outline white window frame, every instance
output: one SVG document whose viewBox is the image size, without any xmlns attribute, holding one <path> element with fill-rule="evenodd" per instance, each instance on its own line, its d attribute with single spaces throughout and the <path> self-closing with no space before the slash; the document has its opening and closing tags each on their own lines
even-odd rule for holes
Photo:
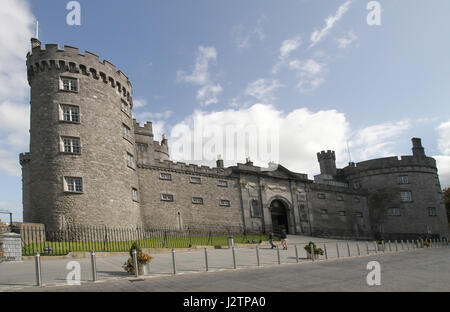
<svg viewBox="0 0 450 312">
<path fill-rule="evenodd" d="M 204 204 L 204 201 L 202 197 L 192 197 L 192 202 L 193 204 L 202 205 Z"/>
<path fill-rule="evenodd" d="M 161 193 L 161 201 L 172 202 L 174 202 L 174 195 L 171 194 Z"/>
<path fill-rule="evenodd" d="M 161 172 L 160 175 L 159 179 L 160 178 L 162 180 L 171 181 L 172 179 L 172 174 L 170 173 Z"/>
<path fill-rule="evenodd" d="M 80 177 L 65 177 L 63 178 L 64 184 L 64 192 L 75 193 L 83 193 L 84 191 L 83 179 Z M 78 186 L 78 190 L 77 188 Z"/>
<path fill-rule="evenodd" d="M 121 99 L 121 108 L 122 112 L 123 112 L 127 115 L 129 115 L 130 111 L 130 107 L 128 103 L 125 100 Z"/>
<path fill-rule="evenodd" d="M 228 187 L 228 181 L 224 180 L 219 180 L 217 185 L 220 187 Z"/>
<path fill-rule="evenodd" d="M 62 76 L 60 76 L 60 90 L 68 92 L 78 92 L 79 88 L 79 82 L 77 78 Z M 67 83 L 67 84 L 65 83 L 66 81 Z"/>
<path fill-rule="evenodd" d="M 398 176 L 398 184 L 409 184 L 409 179 L 407 175 L 402 175 L 404 176 Z"/>
<path fill-rule="evenodd" d="M 427 208 L 428 212 L 428 216 L 431 217 L 436 217 L 437 215 L 437 211 L 436 207 L 429 207 Z M 433 211 L 432 215 L 431 212 L 431 211 Z"/>
<path fill-rule="evenodd" d="M 136 202 L 139 202 L 139 197 L 138 190 L 135 188 L 133 186 L 131 190 L 132 194 L 132 200 Z"/>
<path fill-rule="evenodd" d="M 80 107 L 76 105 L 66 104 L 59 104 L 59 113 L 60 111 L 59 119 L 60 121 L 72 123 L 80 123 L 81 118 L 80 111 Z M 65 111 L 65 107 L 69 109 L 68 113 L 69 117 L 69 121 L 65 119 L 66 114 Z M 78 120 L 74 120 L 74 116 L 78 116 Z"/>
<path fill-rule="evenodd" d="M 336 201 L 344 201 L 345 199 L 343 195 L 336 195 Z"/>
<path fill-rule="evenodd" d="M 192 177 L 191 175 L 190 179 L 190 183 L 195 184 L 202 184 L 202 180 L 201 177 Z"/>
<path fill-rule="evenodd" d="M 124 123 L 122 123 L 122 134 L 123 138 L 129 141 L 133 140 L 132 139 L 132 137 L 131 128 Z"/>
<path fill-rule="evenodd" d="M 355 212 L 354 215 L 359 218 L 363 218 L 363 213 L 361 212 Z"/>
<path fill-rule="evenodd" d="M 224 199 L 220 199 L 219 201 L 219 205 L 225 207 L 230 207 L 231 205 L 231 204 L 230 200 Z"/>
<path fill-rule="evenodd" d="M 400 193 L 401 201 L 404 202 L 412 202 L 412 192 L 410 191 L 401 191 Z M 406 196 L 407 195 L 409 196 Z"/>
<path fill-rule="evenodd" d="M 60 139 L 60 151 L 63 153 L 69 154 L 80 155 L 81 153 L 81 142 L 80 138 L 74 137 L 61 136 Z M 70 146 L 69 147 L 70 150 L 66 150 L 66 146 Z M 67 141 L 70 144 L 66 144 Z M 78 148 L 78 151 L 76 151 L 76 148 Z M 78 143 L 76 144 L 73 143 Z"/>
<path fill-rule="evenodd" d="M 388 208 L 388 216 L 401 216 L 401 211 L 399 207 L 390 207 L 392 208 Z"/>
<path fill-rule="evenodd" d="M 127 152 L 125 156 L 126 162 L 127 162 L 127 166 L 133 169 L 135 169 L 135 166 L 134 155 L 130 154 L 132 153 Z"/>
</svg>

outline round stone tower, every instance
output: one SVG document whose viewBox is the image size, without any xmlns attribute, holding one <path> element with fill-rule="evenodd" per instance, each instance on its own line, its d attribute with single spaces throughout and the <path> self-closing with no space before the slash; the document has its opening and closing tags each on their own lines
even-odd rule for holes
<svg viewBox="0 0 450 312">
<path fill-rule="evenodd" d="M 30 152 L 20 156 L 23 174 L 23 188 L 24 222 L 44 223 L 48 228 L 57 229 L 69 224 L 101 225 L 108 226 L 135 226 L 141 224 L 141 218 L 139 200 L 139 185 L 135 161 L 135 145 L 132 115 L 132 86 L 127 77 L 112 64 L 107 61 L 100 62 L 98 56 L 86 51 L 84 55 L 80 54 L 77 48 L 65 46 L 63 50 L 54 44 L 48 44 L 44 49 L 38 39 L 32 39 L 32 50 L 27 56 L 28 79 L 31 91 Z"/>
</svg>

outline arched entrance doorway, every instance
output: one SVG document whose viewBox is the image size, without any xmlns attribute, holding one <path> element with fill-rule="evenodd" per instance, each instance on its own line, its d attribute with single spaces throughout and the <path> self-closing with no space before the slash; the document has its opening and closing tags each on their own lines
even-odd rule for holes
<svg viewBox="0 0 450 312">
<path fill-rule="evenodd" d="M 284 228 L 288 234 L 289 232 L 287 210 L 287 209 L 286 205 L 280 200 L 274 200 L 270 205 L 271 216 L 272 222 L 273 232 L 277 233 L 281 233 L 281 232 Z"/>
</svg>

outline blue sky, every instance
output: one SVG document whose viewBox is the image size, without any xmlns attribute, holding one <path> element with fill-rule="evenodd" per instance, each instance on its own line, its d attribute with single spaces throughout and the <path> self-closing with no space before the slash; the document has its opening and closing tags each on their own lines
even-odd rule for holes
<svg viewBox="0 0 450 312">
<path fill-rule="evenodd" d="M 82 53 L 88 50 L 113 63 L 129 77 L 133 86 L 134 114 L 138 121 L 152 120 L 158 140 L 166 132 L 170 145 L 187 139 L 179 133 L 192 133 L 195 122 L 201 118 L 207 127 L 233 125 L 240 127 L 251 123 L 259 127 L 275 125 L 279 135 L 279 162 L 292 170 L 309 174 L 311 179 L 318 171 L 315 153 L 324 149 L 336 150 L 339 166 L 345 166 L 349 159 L 346 144 L 348 140 L 352 159 L 356 162 L 378 157 L 411 154 L 411 137 L 421 137 L 428 156 L 437 157 L 442 186 L 450 186 L 450 91 L 448 87 L 450 70 L 449 1 L 392 0 L 378 1 L 381 6 L 381 26 L 369 26 L 366 19 L 370 12 L 366 7 L 370 1 L 318 0 L 290 0 L 152 1 L 136 0 L 128 2 L 113 0 L 81 1 L 81 26 L 71 26 L 66 23 L 68 1 L 48 1 L 4 0 L 0 12 L 0 40 L 2 48 L 0 55 L 0 116 L 0 209 L 14 210 L 16 220 L 21 220 L 21 183 L 18 153 L 28 151 L 29 103 L 29 89 L 26 80 L 25 56 L 29 48 L 29 38 L 33 35 L 35 19 L 40 21 L 39 38 L 44 43 L 77 46 Z M 211 164 L 211 159 L 194 159 L 173 151 L 174 160 Z M 225 159 L 227 165 L 244 161 L 244 157 Z"/>
</svg>

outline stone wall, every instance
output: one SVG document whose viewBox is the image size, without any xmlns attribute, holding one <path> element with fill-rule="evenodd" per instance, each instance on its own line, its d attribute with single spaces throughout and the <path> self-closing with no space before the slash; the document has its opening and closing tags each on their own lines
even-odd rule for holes
<svg viewBox="0 0 450 312">
<path fill-rule="evenodd" d="M 3 259 L 3 260 L 10 261 L 22 261 L 22 253 L 21 236 L 20 234 L 12 233 L 5 233 L 0 235 L 0 238 L 2 247 L 2 251 L 3 255 L 0 255 Z"/>
<path fill-rule="evenodd" d="M 241 206 L 239 192 L 238 181 L 225 175 L 202 174 L 177 170 L 169 170 L 163 167 L 138 167 L 141 190 L 140 195 L 140 202 L 142 209 L 143 221 L 145 225 L 153 227 L 170 227 L 175 228 L 202 227 L 213 229 L 242 228 Z M 173 201 L 163 201 L 160 194 L 168 194 L 173 196 Z M 160 173 L 171 174 L 171 180 L 164 180 L 160 178 Z M 193 197 L 203 198 L 203 204 L 193 204 Z M 221 199 L 230 201 L 229 207 L 219 205 Z M 201 178 L 201 184 L 192 183 L 190 178 Z M 227 187 L 218 186 L 218 181 L 227 181 Z"/>
</svg>

